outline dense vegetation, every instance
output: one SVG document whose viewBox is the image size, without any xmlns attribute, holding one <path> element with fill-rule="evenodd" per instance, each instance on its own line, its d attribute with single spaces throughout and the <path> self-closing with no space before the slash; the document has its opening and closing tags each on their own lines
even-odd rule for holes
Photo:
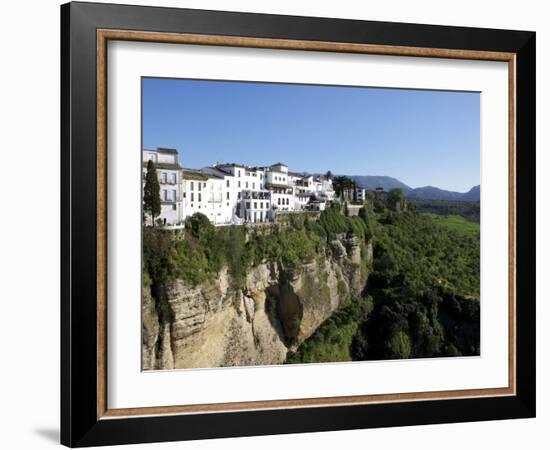
<svg viewBox="0 0 550 450">
<path fill-rule="evenodd" d="M 395 213 L 388 212 L 379 216 L 376 230 L 374 248 L 375 270 L 369 280 L 371 285 L 386 287 L 397 285 L 410 288 L 415 292 L 421 292 L 434 287 L 443 287 L 448 291 L 478 298 L 479 294 L 479 238 L 441 225 L 431 217 L 413 212 Z"/>
<path fill-rule="evenodd" d="M 315 331 L 315 333 L 308 339 L 294 352 L 289 352 L 287 359 L 287 363 L 310 363 L 321 362 L 350 361 L 353 359 L 352 350 L 352 344 L 360 326 L 363 322 L 367 320 L 369 314 L 372 310 L 372 297 L 363 297 L 353 301 L 349 301 L 341 307 Z"/>
<path fill-rule="evenodd" d="M 381 359 L 464 355 L 479 354 L 479 234 L 474 236 L 442 226 L 431 217 L 413 212 L 399 214 L 386 213 L 379 220 L 374 249 L 374 269 L 369 279 L 368 293 L 374 298 L 375 305 L 372 313 L 360 329 L 353 344 L 355 359 Z"/>
<path fill-rule="evenodd" d="M 479 223 L 480 219 L 480 201 L 461 201 L 439 200 L 409 200 L 409 206 L 420 212 L 430 213 L 444 216 L 455 215 L 460 216 L 470 221 Z"/>
<path fill-rule="evenodd" d="M 443 217 L 416 211 L 394 212 L 385 209 L 378 213 L 364 207 L 358 217 L 347 217 L 337 206 L 319 214 L 289 214 L 281 224 L 248 228 L 241 226 L 214 227 L 204 215 L 196 214 L 187 220 L 185 230 L 173 231 L 143 227 L 143 283 L 152 287 L 153 298 L 158 298 L 158 289 L 166 280 L 180 278 L 193 285 L 213 281 L 222 269 L 226 267 L 236 288 L 242 286 L 247 272 L 253 267 L 263 262 L 278 262 L 283 273 L 290 273 L 320 255 L 328 255 L 331 251 L 330 241 L 343 232 L 360 238 L 363 246 L 372 238 L 374 250 L 374 261 L 366 289 L 361 298 L 349 299 L 294 352 L 289 352 L 287 363 L 298 363 L 468 355 L 479 355 L 479 225 L 455 216 Z"/>
<path fill-rule="evenodd" d="M 454 229 L 427 215 L 414 212 L 395 213 L 387 211 L 381 214 L 368 213 L 374 236 L 374 266 L 363 298 L 354 306 L 347 305 L 328 320 L 294 353 L 289 354 L 288 362 L 297 363 L 354 360 L 371 360 L 466 355 L 479 355 L 479 235 Z"/>
<path fill-rule="evenodd" d="M 440 225 L 447 228 L 458 232 L 467 235 L 474 237 L 478 236 L 480 232 L 480 224 L 477 222 L 473 222 L 468 220 L 461 216 L 455 215 L 449 215 L 443 216 L 430 213 L 424 213 L 429 217 L 435 222 Z"/>
<path fill-rule="evenodd" d="M 305 263 L 311 261 L 317 255 L 330 251 L 330 247 L 325 244 L 335 238 L 336 234 L 347 233 L 368 239 L 372 233 L 367 222 L 359 217 L 347 217 L 340 212 L 339 208 L 329 208 L 321 213 L 318 219 L 306 213 L 289 215 L 284 224 L 273 225 L 274 229 L 268 232 L 262 227 L 247 229 L 242 226 L 214 227 L 205 216 L 197 213 L 187 220 L 185 230 L 175 232 L 144 227 L 143 234 L 143 261 L 144 282 L 150 283 L 155 282 L 162 283 L 167 280 L 178 278 L 195 285 L 213 280 L 223 268 L 227 267 L 232 279 L 236 286 L 242 285 L 247 272 L 253 267 L 263 262 L 278 262 L 283 270 L 290 273 Z"/>
</svg>

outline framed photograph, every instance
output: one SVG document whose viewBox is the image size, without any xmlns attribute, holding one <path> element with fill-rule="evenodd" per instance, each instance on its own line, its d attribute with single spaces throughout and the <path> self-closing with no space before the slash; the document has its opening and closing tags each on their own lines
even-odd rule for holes
<svg viewBox="0 0 550 450">
<path fill-rule="evenodd" d="M 71 3 L 61 6 L 62 244 L 61 353 L 62 357 L 61 442 L 70 447 L 535 417 L 535 32 L 84 3 Z"/>
</svg>

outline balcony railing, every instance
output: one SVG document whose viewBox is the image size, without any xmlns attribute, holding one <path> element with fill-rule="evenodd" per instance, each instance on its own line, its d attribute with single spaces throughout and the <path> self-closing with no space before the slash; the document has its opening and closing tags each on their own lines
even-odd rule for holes
<svg viewBox="0 0 550 450">
<path fill-rule="evenodd" d="M 247 200 L 270 200 L 271 198 L 271 192 L 267 191 L 243 191 L 242 197 Z"/>
</svg>

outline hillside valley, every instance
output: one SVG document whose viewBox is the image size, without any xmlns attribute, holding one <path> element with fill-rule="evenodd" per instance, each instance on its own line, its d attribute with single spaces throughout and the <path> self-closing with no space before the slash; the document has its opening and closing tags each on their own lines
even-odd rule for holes
<svg viewBox="0 0 550 450">
<path fill-rule="evenodd" d="M 143 241 L 142 354 L 144 369 L 162 369 L 303 363 L 446 356 L 479 354 L 479 234 L 474 223 L 467 233 L 452 222 L 451 226 L 426 213 L 413 210 L 399 213 L 389 210 L 376 212 L 366 205 L 357 216 L 348 217 L 339 206 L 318 213 L 290 214 L 274 225 L 213 227 L 200 213 L 187 220 L 185 229 L 173 231 L 145 227 Z"/>
</svg>

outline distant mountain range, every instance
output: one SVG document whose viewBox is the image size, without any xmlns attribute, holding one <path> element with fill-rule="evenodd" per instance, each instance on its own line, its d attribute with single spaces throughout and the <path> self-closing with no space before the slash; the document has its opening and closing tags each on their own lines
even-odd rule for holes
<svg viewBox="0 0 550 450">
<path fill-rule="evenodd" d="M 374 190 L 378 187 L 381 187 L 388 191 L 395 188 L 401 188 L 408 199 L 439 200 L 472 201 L 480 201 L 480 186 L 478 185 L 471 188 L 468 192 L 462 193 L 440 189 L 436 187 L 430 186 L 416 188 L 412 188 L 404 183 L 395 178 L 384 176 L 350 176 L 356 182 L 359 187 L 369 190 Z"/>
</svg>

